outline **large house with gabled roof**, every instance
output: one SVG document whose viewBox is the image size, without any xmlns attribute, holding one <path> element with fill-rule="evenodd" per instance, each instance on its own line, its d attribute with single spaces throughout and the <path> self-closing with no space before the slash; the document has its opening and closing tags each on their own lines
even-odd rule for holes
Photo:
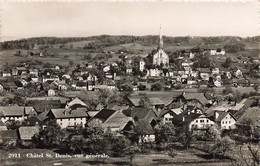
<svg viewBox="0 0 260 166">
<path fill-rule="evenodd" d="M 5 122 L 9 120 L 22 121 L 26 119 L 31 116 L 36 116 L 37 114 L 33 107 L 16 106 L 3 106 L 5 107 L 0 107 L 0 121 L 1 119 L 4 123 Z"/>
<path fill-rule="evenodd" d="M 68 109 L 62 108 L 58 108 L 60 109 L 51 109 L 47 115 L 48 117 L 48 119 L 54 119 L 61 128 L 66 128 L 70 127 L 74 128 L 78 126 L 85 127 L 87 120 L 88 116 L 85 109 L 78 108 L 73 110 L 74 109 L 66 108 Z"/>
</svg>

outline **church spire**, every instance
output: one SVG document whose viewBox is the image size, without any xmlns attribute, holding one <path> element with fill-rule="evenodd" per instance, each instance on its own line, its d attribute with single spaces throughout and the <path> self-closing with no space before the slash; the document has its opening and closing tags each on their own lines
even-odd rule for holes
<svg viewBox="0 0 260 166">
<path fill-rule="evenodd" d="M 161 25 L 160 27 L 159 38 L 158 49 L 163 49 L 163 41 L 161 29 Z"/>
</svg>

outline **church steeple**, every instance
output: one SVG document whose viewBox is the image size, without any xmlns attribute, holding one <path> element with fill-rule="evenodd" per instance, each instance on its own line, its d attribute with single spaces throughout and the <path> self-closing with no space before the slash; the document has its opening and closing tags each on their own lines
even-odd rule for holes
<svg viewBox="0 0 260 166">
<path fill-rule="evenodd" d="M 161 29 L 161 25 L 160 27 L 159 38 L 158 49 L 163 49 L 163 41 Z"/>
</svg>

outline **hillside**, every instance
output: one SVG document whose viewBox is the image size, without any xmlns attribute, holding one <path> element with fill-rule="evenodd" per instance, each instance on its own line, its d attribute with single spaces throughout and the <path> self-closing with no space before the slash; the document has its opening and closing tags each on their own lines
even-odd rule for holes
<svg viewBox="0 0 260 166">
<path fill-rule="evenodd" d="M 148 35 L 150 36 L 121 36 L 99 35 L 101 36 L 81 37 L 64 38 L 50 37 L 44 37 L 32 38 L 2 42 L 0 42 L 0 49 L 32 49 L 36 47 L 50 47 L 57 48 L 61 47 L 70 48 L 88 48 L 97 47 L 104 48 L 113 46 L 122 45 L 122 48 L 131 46 L 135 50 L 146 50 L 142 47 L 153 47 L 157 45 L 158 40 L 158 36 L 154 35 L 154 36 Z M 209 45 L 214 44 L 218 44 L 223 46 L 225 44 L 234 44 L 239 43 L 243 44 L 252 49 L 259 48 L 260 36 L 244 38 L 233 36 L 206 37 L 192 37 L 188 36 L 184 37 L 172 37 L 164 36 L 163 40 L 166 47 L 169 46 L 176 46 L 187 47 L 194 46 L 202 44 Z M 132 43 L 139 43 L 134 46 L 128 45 L 123 45 Z"/>
</svg>

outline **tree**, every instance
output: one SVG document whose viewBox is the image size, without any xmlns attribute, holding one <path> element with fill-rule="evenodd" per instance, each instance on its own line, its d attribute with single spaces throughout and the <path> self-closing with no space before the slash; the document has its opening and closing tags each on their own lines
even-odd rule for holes
<svg viewBox="0 0 260 166">
<path fill-rule="evenodd" d="M 158 82 L 158 83 L 153 84 L 151 87 L 151 91 L 158 91 L 162 90 L 163 87 L 161 83 Z"/>
<path fill-rule="evenodd" d="M 19 121 L 11 120 L 7 120 L 6 123 L 7 129 L 10 130 L 14 130 L 18 129 L 21 125 L 21 122 Z"/>
<path fill-rule="evenodd" d="M 144 91 L 146 88 L 146 86 L 142 84 L 140 84 L 139 86 L 138 84 L 138 88 L 140 91 Z"/>
<path fill-rule="evenodd" d="M 222 90 L 222 94 L 225 95 L 227 95 L 233 92 L 232 88 L 227 86 L 226 85 L 225 89 Z"/>
<path fill-rule="evenodd" d="M 140 100 L 138 104 L 139 104 L 139 106 L 147 108 L 150 108 L 151 106 L 151 102 L 149 98 L 146 94 L 139 94 L 140 96 Z"/>
<path fill-rule="evenodd" d="M 221 65 L 226 68 L 232 67 L 231 66 L 232 61 L 230 57 L 229 57 L 225 59 L 227 60 Z"/>
<path fill-rule="evenodd" d="M 218 155 L 218 156 L 222 156 L 222 157 L 226 156 L 227 152 L 232 150 L 232 146 L 233 146 L 235 142 L 227 136 L 223 137 L 217 137 L 215 141 L 214 145 L 209 147 L 208 152 L 214 157 Z"/>
<path fill-rule="evenodd" d="M 128 146 L 126 149 L 126 153 L 129 157 L 130 161 L 131 166 L 132 165 L 132 161 L 133 161 L 135 155 L 139 152 L 140 152 L 140 148 L 139 150 L 138 146 L 134 145 L 130 145 L 132 146 Z"/>
<path fill-rule="evenodd" d="M 74 61 L 72 60 L 70 60 L 69 63 L 70 66 L 73 66 L 74 65 Z"/>
<path fill-rule="evenodd" d="M 113 136 L 109 141 L 112 147 L 111 149 L 113 154 L 113 156 L 118 157 L 123 157 L 127 154 L 127 150 L 130 145 L 130 141 L 124 136 Z"/>
<path fill-rule="evenodd" d="M 169 143 L 173 142 L 173 140 L 175 140 L 176 129 L 175 128 L 172 124 L 160 124 L 156 126 L 155 127 L 155 141 L 158 147 L 158 145 L 166 144 L 167 147 Z"/>
<path fill-rule="evenodd" d="M 57 124 L 55 120 L 50 120 L 52 121 L 48 121 L 46 125 L 46 128 L 40 130 L 39 133 L 33 136 L 33 141 L 37 147 L 44 148 L 44 147 L 51 148 L 58 146 L 59 146 L 64 138 L 65 133 L 61 129 L 61 127 Z"/>
<path fill-rule="evenodd" d="M 194 129 L 190 128 L 192 129 L 190 129 L 188 124 L 185 124 L 181 127 L 177 128 L 177 131 L 176 131 L 178 139 L 181 143 L 183 148 L 185 149 L 189 149 L 192 141 L 194 140 L 197 135 L 194 133 Z"/>
</svg>

